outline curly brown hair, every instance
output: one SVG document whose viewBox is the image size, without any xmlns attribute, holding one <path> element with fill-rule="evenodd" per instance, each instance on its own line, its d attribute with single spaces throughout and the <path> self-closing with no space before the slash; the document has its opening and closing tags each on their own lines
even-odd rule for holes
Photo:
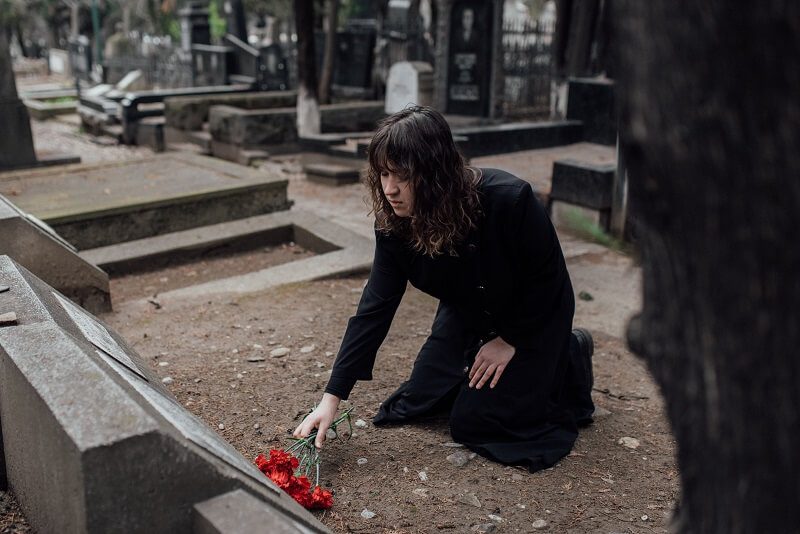
<svg viewBox="0 0 800 534">
<path fill-rule="evenodd" d="M 449 125 L 440 113 L 429 107 L 416 106 L 407 108 L 388 117 L 381 122 L 369 145 L 366 179 L 376 220 L 376 228 L 380 231 L 393 234 L 405 239 L 414 251 L 431 256 L 445 253 L 455 255 L 455 246 L 464 241 L 471 230 L 476 227 L 480 213 L 478 186 L 481 171 L 467 165 L 456 147 Z M 397 173 L 408 177 L 414 192 L 413 212 L 410 217 L 400 217 L 395 214 L 383 191 L 380 178 L 383 171 Z"/>
</svg>

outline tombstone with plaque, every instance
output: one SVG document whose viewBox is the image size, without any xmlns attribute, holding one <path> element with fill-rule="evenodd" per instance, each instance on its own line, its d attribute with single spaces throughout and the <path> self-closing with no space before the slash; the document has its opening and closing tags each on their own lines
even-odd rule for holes
<svg viewBox="0 0 800 534">
<path fill-rule="evenodd" d="M 31 526 L 38 532 L 120 532 L 191 533 L 198 516 L 207 515 L 208 501 L 240 489 L 252 499 L 228 499 L 229 505 L 215 514 L 215 521 L 231 524 L 254 524 L 254 516 L 269 518 L 260 527 L 263 532 L 327 532 L 324 526 L 269 480 L 255 466 L 202 421 L 186 410 L 167 390 L 139 356 L 119 335 L 6 256 L 0 256 L 0 311 L 15 314 L 11 325 L 0 325 L 0 420 L 6 481 L 14 491 Z"/>
<path fill-rule="evenodd" d="M 399 111 L 410 105 L 422 105 L 427 106 L 432 104 L 433 96 L 433 69 L 430 64 L 422 62 L 407 62 L 403 61 L 395 63 L 390 69 L 387 80 L 385 104 L 385 112 L 391 114 Z"/>
<path fill-rule="evenodd" d="M 181 30 L 181 48 L 186 52 L 191 52 L 193 44 L 209 45 L 211 42 L 211 35 L 210 31 L 208 1 L 190 0 L 178 12 L 180 18 Z"/>
<path fill-rule="evenodd" d="M 488 116 L 489 112 L 493 21 L 493 3 L 474 0 L 455 1 L 450 14 L 449 46 L 447 60 L 447 82 L 446 111 L 451 114 Z"/>
</svg>

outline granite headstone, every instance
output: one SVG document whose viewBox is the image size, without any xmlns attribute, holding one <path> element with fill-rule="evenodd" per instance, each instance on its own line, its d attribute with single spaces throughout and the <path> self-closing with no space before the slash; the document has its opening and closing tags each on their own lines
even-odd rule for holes
<svg viewBox="0 0 800 534">
<path fill-rule="evenodd" d="M 126 341 L 98 319 L 86 313 L 8 257 L 0 255 L 0 282 L 10 289 L 0 294 L 0 311 L 14 311 L 17 316 L 16 324 L 0 327 L 0 421 L 7 479 L 32 527 L 39 532 L 113 532 L 192 533 L 194 505 L 238 489 L 246 493 L 279 524 L 292 525 L 299 533 L 328 532 L 323 525 L 285 494 L 228 443 L 180 405 Z M 225 509 L 235 518 L 241 511 L 234 506 Z"/>
</svg>

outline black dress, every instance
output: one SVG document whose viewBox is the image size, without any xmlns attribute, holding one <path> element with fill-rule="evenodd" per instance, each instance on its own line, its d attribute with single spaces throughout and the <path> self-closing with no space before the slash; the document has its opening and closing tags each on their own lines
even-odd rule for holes
<svg viewBox="0 0 800 534">
<path fill-rule="evenodd" d="M 554 229 L 544 209 L 536 199 L 529 184 L 504 171 L 483 168 L 479 189 L 482 215 L 478 228 L 457 249 L 457 255 L 440 255 L 433 258 L 416 253 L 397 237 L 378 232 L 373 267 L 355 316 L 350 319 L 326 391 L 346 400 L 357 380 L 370 380 L 377 351 L 386 335 L 408 282 L 440 300 L 432 331 L 420 351 L 409 379 L 383 403 L 373 422 L 377 424 L 405 422 L 444 407 L 450 408 L 450 429 L 454 440 L 485 456 L 506 464 L 526 465 L 532 472 L 551 466 L 570 451 L 577 436 L 577 420 L 591 417 L 592 408 L 586 364 L 575 350 L 570 350 L 574 297 L 563 255 Z M 469 389 L 467 372 L 480 346 L 497 335 L 517 349 L 495 388 Z"/>
</svg>

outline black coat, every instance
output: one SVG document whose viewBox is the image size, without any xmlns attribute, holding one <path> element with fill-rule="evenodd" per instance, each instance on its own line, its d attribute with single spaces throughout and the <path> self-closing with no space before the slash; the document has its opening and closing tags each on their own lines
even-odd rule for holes
<svg viewBox="0 0 800 534">
<path fill-rule="evenodd" d="M 562 252 L 554 229 L 545 211 L 535 197 L 530 184 L 504 171 L 484 168 L 479 187 L 482 215 L 477 229 L 457 249 L 457 256 L 440 255 L 433 258 L 413 252 L 400 238 L 377 231 L 373 267 L 356 313 L 349 321 L 326 391 L 346 400 L 356 381 L 371 379 L 377 351 L 386 335 L 408 282 L 453 308 L 474 333 L 484 341 L 498 335 L 515 348 L 520 356 L 550 361 L 561 357 L 568 344 L 574 310 L 574 297 Z"/>
</svg>

